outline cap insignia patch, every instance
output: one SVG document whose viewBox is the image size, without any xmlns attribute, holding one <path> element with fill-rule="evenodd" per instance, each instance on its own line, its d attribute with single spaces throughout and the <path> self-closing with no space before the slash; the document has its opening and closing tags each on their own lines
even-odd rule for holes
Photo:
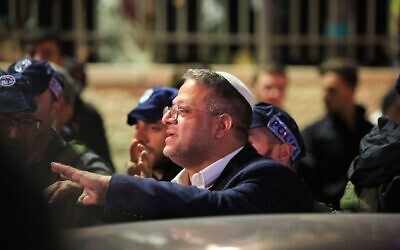
<svg viewBox="0 0 400 250">
<path fill-rule="evenodd" d="M 146 90 L 140 98 L 139 101 L 139 103 L 142 103 L 148 100 L 153 93 L 153 89 L 149 89 L 147 90 Z"/>
<path fill-rule="evenodd" d="M 32 61 L 28 59 L 24 59 L 20 61 L 15 64 L 14 69 L 15 71 L 20 73 L 22 72 L 28 67 L 32 64 Z"/>
<path fill-rule="evenodd" d="M 9 87 L 15 84 L 16 80 L 14 76 L 10 75 L 3 75 L 1 76 L 0 77 L 0 86 L 7 87 Z"/>
</svg>

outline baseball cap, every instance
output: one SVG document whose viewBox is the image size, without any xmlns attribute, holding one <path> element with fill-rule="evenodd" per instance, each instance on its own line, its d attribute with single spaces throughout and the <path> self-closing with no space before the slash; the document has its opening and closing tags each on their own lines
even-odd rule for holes
<svg viewBox="0 0 400 250">
<path fill-rule="evenodd" d="M 32 84 L 32 88 L 34 96 L 39 95 L 49 88 L 55 97 L 59 99 L 62 93 L 63 89 L 63 84 L 60 77 L 50 65 L 47 61 L 40 60 L 36 60 L 25 58 L 11 64 L 8 69 L 8 74 L 16 75 L 20 74 L 28 81 Z"/>
<path fill-rule="evenodd" d="M 255 102 L 253 97 L 250 91 L 247 87 L 241 80 L 229 73 L 220 71 L 217 71 L 216 73 L 224 77 L 239 93 L 239 94 L 243 96 L 243 97 L 247 102 L 250 106 L 252 110 L 253 110 Z"/>
<path fill-rule="evenodd" d="M 34 112 L 37 107 L 30 90 L 31 86 L 26 80 L 19 75 L 16 76 L 12 75 L 5 74 L 5 72 L 0 71 L 0 113 L 25 112 Z"/>
<path fill-rule="evenodd" d="M 272 132 L 280 141 L 286 143 L 290 143 L 293 147 L 291 158 L 293 162 L 301 158 L 305 155 L 305 146 L 300 132 L 297 124 L 293 118 L 287 113 L 283 110 L 271 104 L 261 103 L 257 103 L 254 108 L 253 112 L 253 116 L 252 123 L 250 128 L 254 128 L 266 126 L 268 130 Z"/>
<path fill-rule="evenodd" d="M 162 119 L 164 107 L 172 105 L 172 100 L 178 95 L 178 90 L 174 88 L 168 87 L 156 87 L 147 90 L 142 94 L 136 107 L 135 107 L 128 113 L 127 118 L 127 122 L 130 126 L 136 124 L 137 120 L 142 120 L 149 123 L 155 122 Z"/>
</svg>

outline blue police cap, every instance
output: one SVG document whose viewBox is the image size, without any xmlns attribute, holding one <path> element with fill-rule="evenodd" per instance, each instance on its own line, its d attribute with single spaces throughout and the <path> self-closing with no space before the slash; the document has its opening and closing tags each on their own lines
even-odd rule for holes
<svg viewBox="0 0 400 250">
<path fill-rule="evenodd" d="M 48 88 L 58 100 L 61 95 L 63 90 L 63 84 L 60 77 L 54 70 L 48 62 L 41 60 L 36 60 L 25 58 L 14 63 L 9 66 L 8 70 L 8 74 L 14 74 L 12 75 L 20 74 L 27 80 L 32 84 L 32 89 L 34 96 L 42 94 Z"/>
<path fill-rule="evenodd" d="M 23 112 L 34 112 L 37 107 L 32 95 L 31 86 L 24 78 L 19 75 L 9 75 L 1 71 L 0 74 L 0 113 Z"/>
<path fill-rule="evenodd" d="M 137 120 L 142 120 L 148 123 L 152 123 L 161 120 L 163 115 L 163 110 L 165 106 L 172 106 L 172 100 L 178 95 L 178 90 L 174 88 L 168 87 L 156 87 L 151 89 L 146 90 L 140 98 L 138 104 L 128 113 L 127 118 L 127 122 L 130 126 L 136 124 Z"/>
<path fill-rule="evenodd" d="M 253 113 L 252 123 L 250 127 L 251 128 L 263 127 L 264 126 L 276 136 L 281 142 L 290 143 L 293 147 L 291 158 L 293 162 L 301 158 L 305 155 L 305 146 L 300 132 L 297 124 L 293 118 L 287 113 L 283 110 L 273 105 L 264 103 L 257 103 L 254 108 Z"/>
</svg>

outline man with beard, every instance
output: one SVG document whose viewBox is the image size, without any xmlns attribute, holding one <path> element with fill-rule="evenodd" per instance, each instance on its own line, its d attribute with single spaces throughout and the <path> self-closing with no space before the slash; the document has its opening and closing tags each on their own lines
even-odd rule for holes
<svg viewBox="0 0 400 250">
<path fill-rule="evenodd" d="M 163 149 L 165 146 L 165 140 L 167 136 L 166 127 L 161 121 L 164 107 L 172 105 L 172 101 L 176 96 L 179 90 L 169 87 L 157 87 L 146 90 L 140 98 L 138 104 L 128 113 L 127 122 L 130 125 L 135 125 L 136 131 L 130 149 L 130 159 L 132 163 L 127 170 L 128 175 L 138 175 L 144 177 L 152 177 L 158 180 L 165 181 L 171 181 L 181 169 L 180 167 L 175 164 L 167 157 L 163 155 Z"/>
<path fill-rule="evenodd" d="M 248 130 L 250 126 L 254 101 L 248 88 L 237 78 L 229 73 L 197 69 L 187 71 L 183 77 L 183 83 L 171 107 L 166 108 L 162 121 L 167 127 L 166 145 L 163 150 L 164 154 L 184 169 L 170 182 L 158 181 L 151 178 L 144 178 L 115 174 L 111 176 L 103 176 L 83 171 L 58 163 L 52 163 L 52 169 L 67 178 L 84 186 L 85 190 L 78 200 L 85 205 L 105 205 L 104 210 L 107 217 L 116 221 L 142 220 L 219 215 L 303 212 L 311 211 L 312 203 L 304 186 L 295 174 L 284 165 L 274 160 L 262 158 L 248 142 Z"/>
<path fill-rule="evenodd" d="M 299 175 L 303 177 L 313 196 L 317 200 L 333 206 L 334 209 L 339 209 L 339 201 L 343 194 L 347 181 L 347 172 L 350 164 L 359 151 L 359 143 L 362 137 L 370 131 L 373 125 L 365 119 L 365 109 L 355 103 L 354 97 L 358 80 L 357 69 L 356 65 L 352 62 L 348 60 L 336 59 L 331 59 L 322 64 L 320 68 L 321 80 L 324 93 L 323 97 L 327 113 L 322 119 L 305 128 L 302 134 L 306 148 L 306 156 L 300 160 L 297 167 Z"/>
</svg>

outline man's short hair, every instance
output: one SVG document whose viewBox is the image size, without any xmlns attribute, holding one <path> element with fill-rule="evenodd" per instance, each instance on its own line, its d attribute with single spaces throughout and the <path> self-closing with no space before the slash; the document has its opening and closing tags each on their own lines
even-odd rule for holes
<svg viewBox="0 0 400 250">
<path fill-rule="evenodd" d="M 354 89 L 356 88 L 358 81 L 358 69 L 357 64 L 353 61 L 349 59 L 337 58 L 333 58 L 335 59 L 330 59 L 324 62 L 320 65 L 319 70 L 320 74 L 322 75 L 328 72 L 332 72 L 340 76 L 348 85 Z"/>
<path fill-rule="evenodd" d="M 40 33 L 35 35 L 29 42 L 30 46 L 29 51 L 30 56 L 34 56 L 36 47 L 37 46 L 42 44 L 45 42 L 53 42 L 57 47 L 61 55 L 62 54 L 64 53 L 61 43 L 61 41 L 58 34 L 43 32 L 45 33 Z"/>
<path fill-rule="evenodd" d="M 207 86 L 211 90 L 211 94 L 207 98 L 207 106 L 209 114 L 224 113 L 228 114 L 233 118 L 233 122 L 237 137 L 241 141 L 248 141 L 248 130 L 250 126 L 252 115 L 252 108 L 246 100 L 231 84 L 226 78 L 216 72 L 204 69 L 189 69 L 182 77 L 183 81 L 190 79 L 194 80 Z"/>
<path fill-rule="evenodd" d="M 400 113 L 400 97 L 394 89 L 390 89 L 385 95 L 382 100 L 381 110 L 383 114 L 386 114 L 390 108 L 391 109 L 392 109 L 399 113 Z"/>
<path fill-rule="evenodd" d="M 281 75 L 285 77 L 286 77 L 286 69 L 284 65 L 283 64 L 275 63 L 270 63 L 268 64 L 259 66 L 255 71 L 252 78 L 252 82 L 251 86 L 254 86 L 256 83 L 258 79 L 260 74 L 263 73 L 277 75 Z"/>
</svg>

